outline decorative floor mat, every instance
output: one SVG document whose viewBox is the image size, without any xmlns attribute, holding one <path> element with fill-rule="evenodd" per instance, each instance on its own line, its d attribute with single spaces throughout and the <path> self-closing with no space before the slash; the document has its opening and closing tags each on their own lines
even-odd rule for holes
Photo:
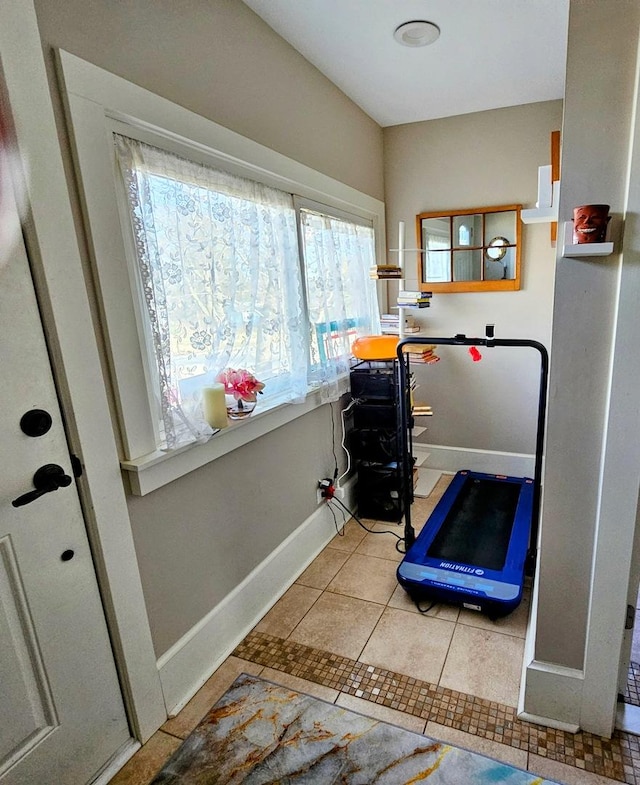
<svg viewBox="0 0 640 785">
<path fill-rule="evenodd" d="M 233 653 L 237 657 L 265 666 L 401 711 L 497 742 L 518 748 L 587 771 L 633 785 L 640 785 L 640 738 L 617 731 L 611 740 L 583 732 L 575 734 L 520 721 L 514 708 L 435 685 L 397 673 L 267 634 L 253 631 L 243 640 Z"/>
<path fill-rule="evenodd" d="M 554 785 L 550 781 L 495 760 L 356 713 L 335 705 L 243 673 L 186 740 L 153 781 L 152 785 L 262 785 L 281 783 L 292 785 L 372 785 L 399 785 L 422 782 L 444 785 L 471 783 L 475 785 Z"/>
</svg>

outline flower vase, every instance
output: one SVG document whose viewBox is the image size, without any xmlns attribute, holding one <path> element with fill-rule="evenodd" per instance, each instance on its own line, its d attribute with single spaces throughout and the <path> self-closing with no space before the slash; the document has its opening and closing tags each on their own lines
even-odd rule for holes
<svg viewBox="0 0 640 785">
<path fill-rule="evenodd" d="M 227 414 L 230 419 L 242 419 L 250 415 L 253 411 L 256 405 L 256 401 L 246 401 L 241 398 L 237 399 L 232 395 L 225 395 Z"/>
</svg>

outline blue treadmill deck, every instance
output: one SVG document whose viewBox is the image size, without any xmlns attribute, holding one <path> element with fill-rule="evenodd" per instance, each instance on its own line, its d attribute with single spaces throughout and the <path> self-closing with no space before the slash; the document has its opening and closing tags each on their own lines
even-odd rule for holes
<svg viewBox="0 0 640 785">
<path fill-rule="evenodd" d="M 521 602 L 533 507 L 534 483 L 532 479 L 482 473 L 464 470 L 457 473 L 397 569 L 397 577 L 400 584 L 415 600 L 428 599 L 445 601 L 483 612 L 494 618 L 506 615 L 515 609 Z"/>
</svg>

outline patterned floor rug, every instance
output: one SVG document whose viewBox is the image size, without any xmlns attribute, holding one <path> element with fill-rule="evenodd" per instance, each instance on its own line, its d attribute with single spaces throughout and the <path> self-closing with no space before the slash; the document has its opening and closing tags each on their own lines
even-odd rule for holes
<svg viewBox="0 0 640 785">
<path fill-rule="evenodd" d="M 549 781 L 497 761 L 370 718 L 247 674 L 242 674 L 214 706 L 153 781 L 152 785 L 300 785 L 401 785 L 426 782 L 430 785 L 556 785 Z"/>
</svg>

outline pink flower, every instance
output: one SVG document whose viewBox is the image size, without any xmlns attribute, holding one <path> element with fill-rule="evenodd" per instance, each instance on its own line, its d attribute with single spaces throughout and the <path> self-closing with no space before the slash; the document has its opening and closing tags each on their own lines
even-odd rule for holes
<svg viewBox="0 0 640 785">
<path fill-rule="evenodd" d="M 261 382 L 257 380 L 255 376 L 245 369 L 234 369 L 230 368 L 223 371 L 216 377 L 216 381 L 223 383 L 226 394 L 233 395 L 236 400 L 240 400 L 251 402 L 257 401 L 257 394 L 261 394 L 265 385 Z"/>
</svg>

